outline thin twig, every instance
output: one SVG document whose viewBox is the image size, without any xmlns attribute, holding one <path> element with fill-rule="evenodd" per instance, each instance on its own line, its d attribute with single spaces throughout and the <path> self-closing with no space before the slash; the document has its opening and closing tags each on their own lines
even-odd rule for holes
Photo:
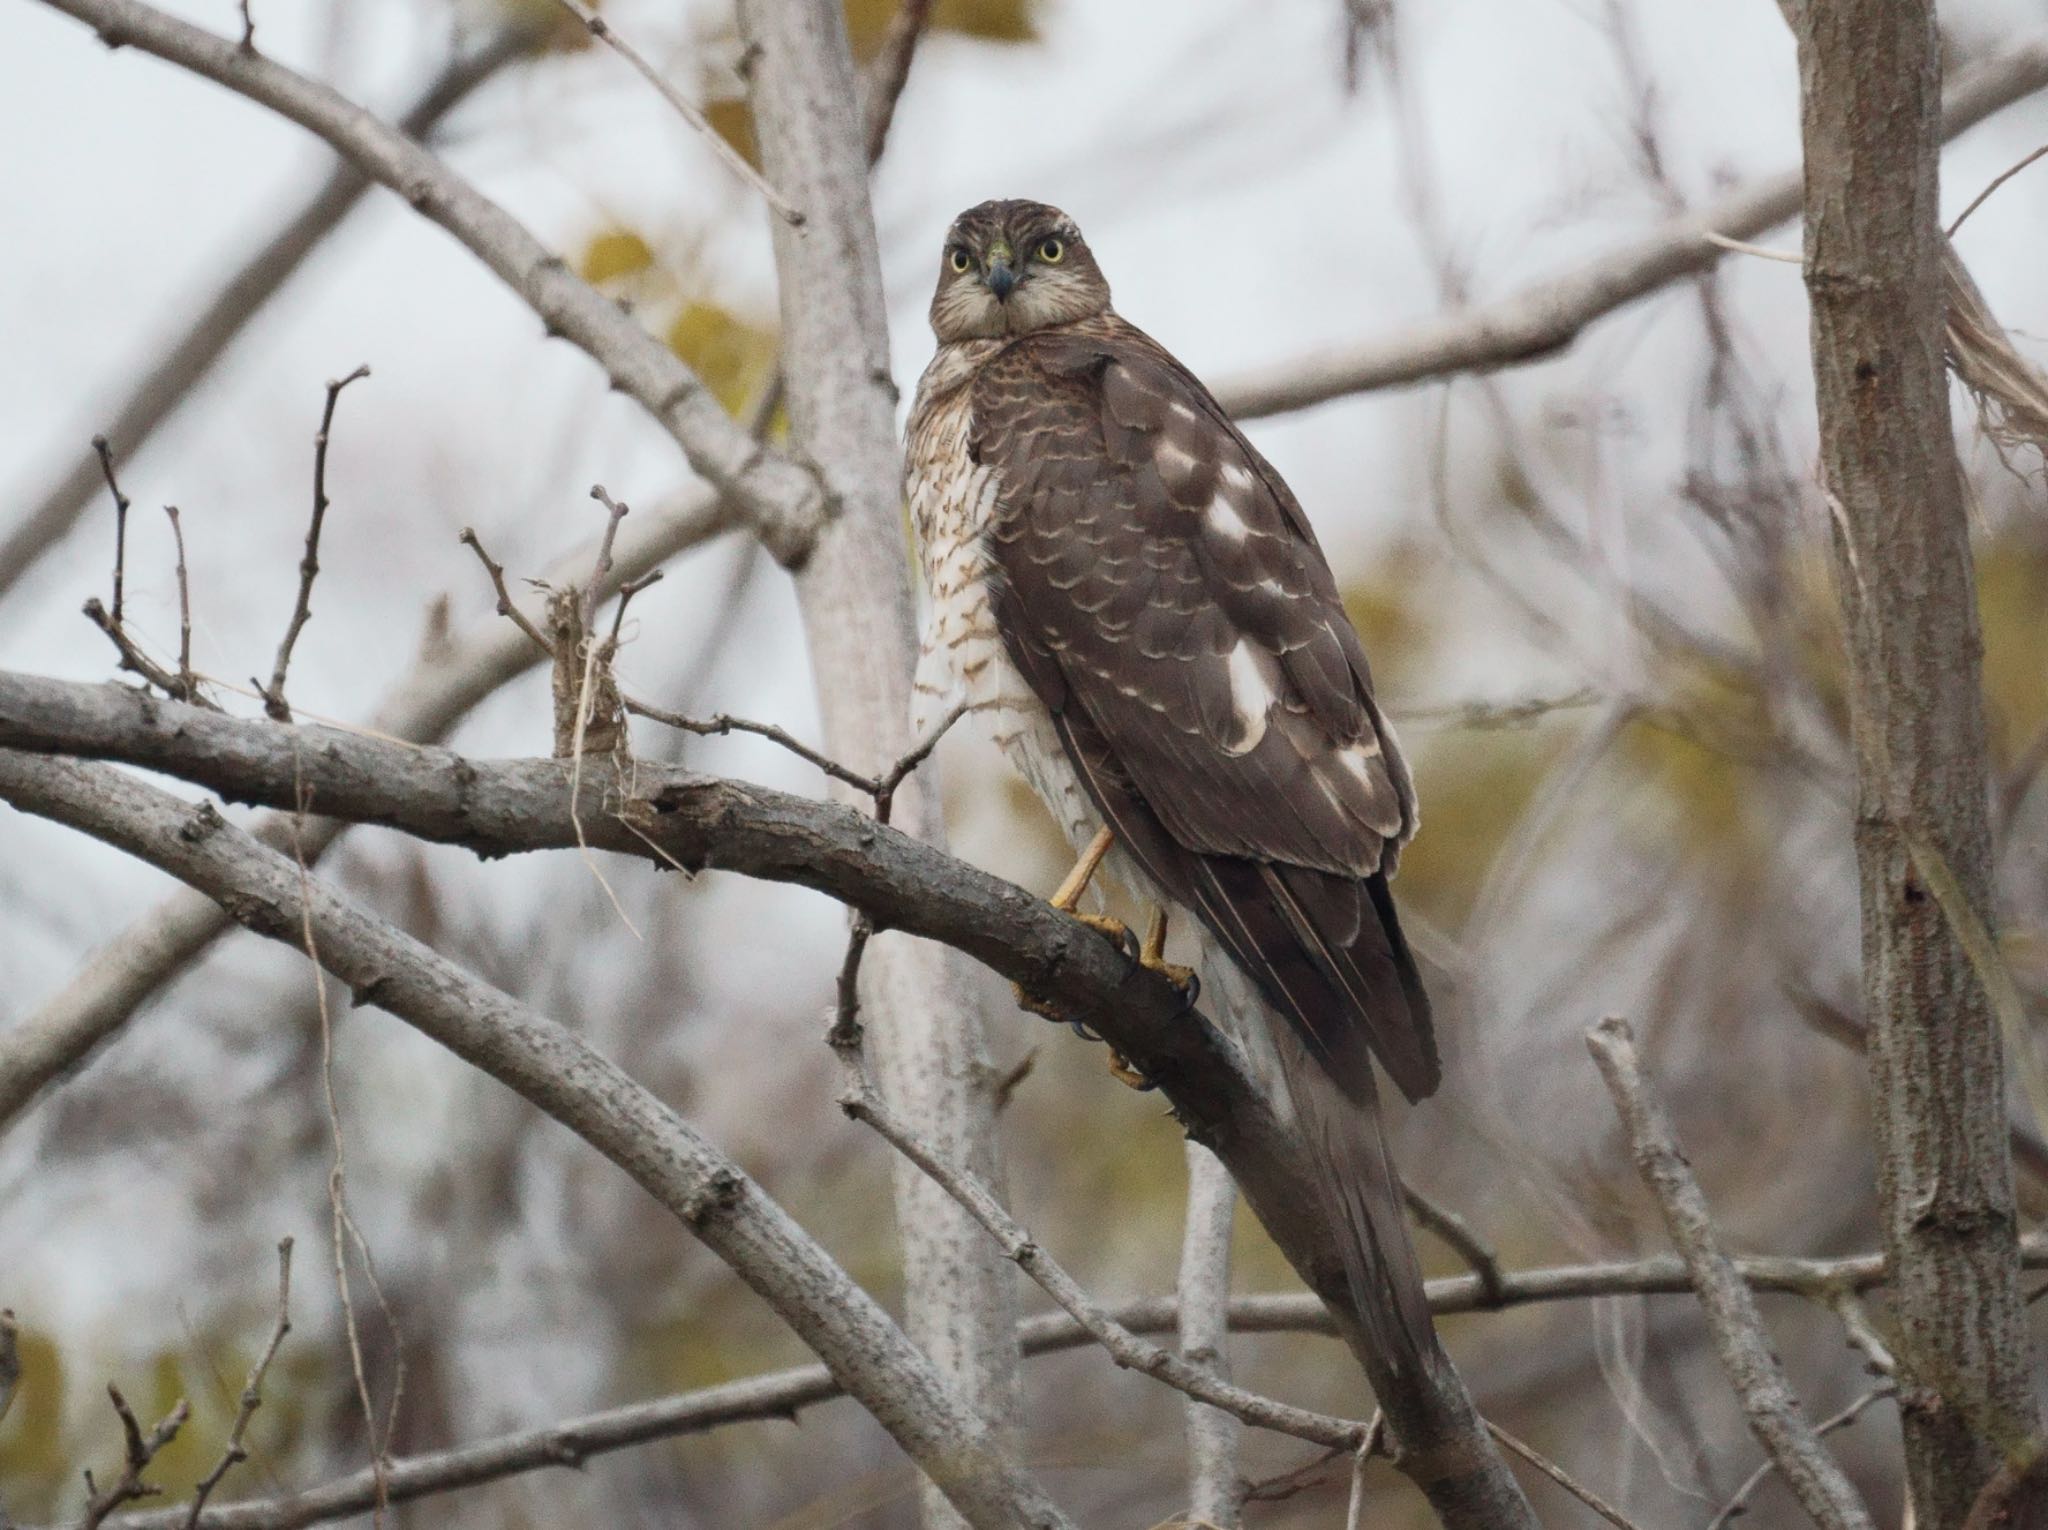
<svg viewBox="0 0 2048 1530">
<path fill-rule="evenodd" d="M 1799 252 L 1770 247 L 1729 237 L 1709 230 L 1702 235 L 1706 242 L 1721 249 L 1771 261 L 1802 266 L 1805 257 Z"/>
<path fill-rule="evenodd" d="M 176 557 L 175 571 L 178 599 L 180 633 L 176 689 L 172 693 L 176 699 L 189 699 L 197 694 L 191 663 L 192 621 L 186 554 L 179 511 L 175 505 L 165 505 L 165 512 L 173 533 Z"/>
<path fill-rule="evenodd" d="M 1497 1306 L 1505 1301 L 1502 1271 L 1498 1256 L 1487 1241 L 1458 1213 L 1437 1203 L 1411 1183 L 1403 1180 L 1401 1186 L 1404 1201 L 1419 1225 L 1439 1238 L 1464 1260 L 1479 1280 L 1484 1302 Z"/>
<path fill-rule="evenodd" d="M 239 8 L 242 21 L 242 33 L 238 46 L 244 52 L 253 53 L 255 49 L 254 39 L 255 33 L 255 25 L 252 13 L 252 0 L 239 0 Z"/>
<path fill-rule="evenodd" d="M 294 824 L 293 845 L 300 885 L 301 942 L 314 972 L 321 1047 L 321 1078 L 333 1152 L 328 1180 L 334 1277 L 354 1383 L 363 1416 L 377 1486 L 372 1523 L 381 1530 L 388 1507 L 388 1442 L 395 1423 L 404 1362 L 395 1323 L 379 1286 L 377 1294 L 399 1355 L 391 1409 L 385 1430 L 380 1431 L 369 1386 L 347 1268 L 347 1249 L 352 1234 L 375 1287 L 376 1281 L 369 1265 L 367 1246 L 355 1226 L 347 1201 L 345 1148 L 333 1067 L 333 1030 L 327 993 L 328 975 L 321 962 L 313 925 L 311 883 L 299 831 L 310 805 L 310 794 L 302 790 Z"/>
<path fill-rule="evenodd" d="M 277 1312 L 270 1339 L 247 1378 L 225 1450 L 213 1468 L 198 1484 L 185 1523 L 185 1530 L 196 1530 L 209 1497 L 232 1468 L 249 1458 L 244 1439 L 249 1424 L 261 1402 L 261 1391 L 268 1368 L 291 1329 L 289 1310 L 291 1259 L 294 1240 L 288 1235 L 278 1243 L 279 1274 Z"/>
<path fill-rule="evenodd" d="M 601 484 L 591 486 L 590 497 L 604 506 L 608 514 L 608 521 L 599 541 L 592 570 L 583 591 L 582 624 L 586 634 L 593 629 L 602 586 L 614 565 L 613 551 L 620 523 L 630 512 L 629 505 L 612 497 Z"/>
<path fill-rule="evenodd" d="M 1717 1351 L 1754 1433 L 1785 1476 L 1806 1512 L 1826 1530 L 1873 1530 L 1873 1522 L 1857 1494 L 1804 1417 L 1766 1334 L 1754 1299 L 1718 1242 L 1704 1197 L 1676 1141 L 1668 1116 L 1639 1068 L 1630 1025 L 1618 1017 L 1608 1017 L 1588 1032 L 1587 1043 L 1624 1123 L 1640 1176 L 1656 1198 L 1669 1232 L 1687 1266 L 1708 1321 Z"/>
<path fill-rule="evenodd" d="M 319 540 L 330 501 L 326 491 L 326 469 L 329 440 L 338 397 L 349 385 L 370 375 L 370 369 L 366 363 L 342 378 L 327 382 L 324 408 L 315 440 L 312 508 L 301 565 L 298 590 L 291 619 L 277 651 L 269 687 L 262 687 L 266 714 L 277 721 L 290 722 L 291 713 L 284 696 L 285 677 L 295 643 L 310 617 L 310 602 L 313 585 L 320 568 L 318 560 Z"/>
<path fill-rule="evenodd" d="M 969 703 L 963 700 L 952 708 L 886 772 L 876 780 L 871 791 L 876 819 L 883 824 L 889 823 L 896 792 L 906 778 L 916 770 L 933 752 L 944 737 L 966 712 Z"/>
<path fill-rule="evenodd" d="M 103 632 L 116 649 L 118 668 L 141 676 L 146 685 L 151 685 L 174 697 L 179 697 L 182 687 L 179 677 L 143 652 L 129 636 L 123 626 L 115 622 L 97 597 L 89 597 L 82 606 L 83 614 Z M 207 710 L 218 712 L 221 708 L 197 690 L 182 699 Z"/>
<path fill-rule="evenodd" d="M 1257 1427 L 1348 1450 L 1357 1450 L 1370 1436 L 1366 1423 L 1323 1415 L 1253 1393 L 1220 1379 L 1164 1347 L 1145 1340 L 1111 1318 L 1011 1216 L 982 1182 L 945 1161 L 885 1104 L 867 1076 L 856 1026 L 851 1037 L 834 1044 L 844 1074 L 840 1105 L 849 1117 L 867 1124 L 947 1192 L 994 1238 L 999 1247 L 1123 1367 L 1141 1372 Z"/>
<path fill-rule="evenodd" d="M 657 567 L 638 579 L 628 580 L 620 585 L 609 641 L 614 651 L 620 646 L 623 624 L 627 610 L 633 598 L 665 577 L 665 570 Z"/>
<path fill-rule="evenodd" d="M 1861 1297 L 1851 1291 L 1841 1291 L 1832 1296 L 1831 1305 L 1842 1323 L 1850 1344 L 1864 1355 L 1869 1371 L 1876 1376 L 1891 1377 L 1896 1375 L 1897 1363 L 1888 1344 L 1876 1328 Z"/>
<path fill-rule="evenodd" d="M 692 128 L 705 138 L 727 169 L 756 189 L 777 215 L 792 226 L 801 226 L 805 221 L 803 213 L 785 200 L 772 184 L 711 125 L 701 110 L 677 90 L 650 62 L 618 36 L 614 28 L 602 17 L 575 0 L 557 0 L 560 5 L 582 23 L 591 36 L 603 42 L 634 68 Z"/>
<path fill-rule="evenodd" d="M 1750 1475 L 1709 1523 L 1705 1530 L 1723 1530 L 1747 1510 L 1748 1502 L 1757 1490 L 1777 1469 L 1775 1461 L 1767 1457 Z M 1815 1436 L 1825 1436 L 1851 1424 L 1876 1402 L 1896 1395 L 1896 1384 L 1886 1381 L 1861 1394 L 1841 1410 L 1815 1426 Z"/>
<path fill-rule="evenodd" d="M 106 1489 L 99 1489 L 89 1468 L 84 1474 L 89 1498 L 79 1530 L 95 1530 L 113 1509 L 132 1501 L 158 1494 L 162 1490 L 144 1480 L 143 1474 L 158 1454 L 170 1443 L 189 1416 L 188 1404 L 182 1397 L 146 1436 L 142 1431 L 137 1418 L 117 1386 L 110 1383 L 106 1390 L 121 1422 L 124 1436 L 124 1464 L 121 1476 Z"/>
<path fill-rule="evenodd" d="M 110 445 L 106 435 L 94 435 L 92 444 L 99 460 L 106 483 L 115 503 L 116 539 L 112 592 L 112 620 L 115 627 L 121 627 L 124 615 L 125 546 L 127 518 L 131 502 L 119 487 Z"/>
<path fill-rule="evenodd" d="M 1612 1505 L 1572 1476 L 1556 1463 L 1491 1420 L 1486 1420 L 1486 1427 L 1496 1440 L 1619 1530 L 1641 1530 Z"/>
<path fill-rule="evenodd" d="M 465 527 L 458 538 L 461 543 L 470 547 L 483 565 L 496 593 L 496 611 L 501 616 L 507 617 L 546 654 L 553 656 L 553 643 L 512 599 L 506 584 L 504 568 L 489 556 L 473 527 Z"/>
<path fill-rule="evenodd" d="M 2007 181 L 2038 160 L 2048 155 L 2048 144 L 2044 144 L 2026 155 L 1991 180 L 1977 196 L 1968 204 L 1947 229 L 1947 237 L 1952 239 L 1972 214 Z"/>
</svg>

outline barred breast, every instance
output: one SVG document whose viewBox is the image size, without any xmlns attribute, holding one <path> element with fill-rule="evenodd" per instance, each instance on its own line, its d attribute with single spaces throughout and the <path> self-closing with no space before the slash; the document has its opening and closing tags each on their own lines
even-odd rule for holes
<svg viewBox="0 0 2048 1530">
<path fill-rule="evenodd" d="M 915 678 L 915 728 L 921 735 L 962 701 L 988 727 L 996 744 L 1043 802 L 1063 833 L 1078 848 L 1092 838 L 1101 822 L 1059 740 L 1050 715 L 1007 656 L 994 616 L 986 581 L 989 565 L 983 539 L 996 494 L 993 474 L 969 456 L 970 390 L 964 385 L 994 343 L 983 341 L 941 347 L 921 380 L 910 419 L 906 457 L 906 490 L 931 603 Z"/>
</svg>

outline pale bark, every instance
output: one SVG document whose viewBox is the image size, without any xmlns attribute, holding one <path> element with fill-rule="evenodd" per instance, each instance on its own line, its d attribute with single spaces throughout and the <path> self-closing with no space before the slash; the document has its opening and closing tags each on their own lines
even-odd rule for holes
<svg viewBox="0 0 2048 1530">
<path fill-rule="evenodd" d="M 740 1168 L 632 1078 L 565 1028 L 488 985 L 304 872 L 293 860 L 226 822 L 210 804 L 190 804 L 109 767 L 0 750 L 0 794 L 20 808 L 66 823 L 161 868 L 220 902 L 246 929 L 307 953 L 348 986 L 355 998 L 401 1018 L 566 1126 L 627 1172 L 771 1306 L 941 1489 L 965 1522 L 984 1530 L 1070 1530 L 1070 1522 L 1007 1454 L 999 1438 L 865 1291 Z"/>
<path fill-rule="evenodd" d="M 1228 1382 L 1231 1373 L 1228 1349 L 1231 1248 L 1237 1192 L 1226 1168 L 1208 1149 L 1190 1141 L 1184 1148 L 1189 1181 L 1177 1292 L 1179 1307 L 1178 1337 L 1183 1358 Z M 1246 1486 L 1239 1464 L 1240 1423 L 1235 1416 L 1190 1397 L 1185 1405 L 1185 1428 L 1189 1457 L 1189 1519 L 1222 1530 L 1238 1530 Z"/>
<path fill-rule="evenodd" d="M 769 179 L 806 215 L 800 227 L 778 221 L 773 228 L 793 446 L 820 473 L 831 512 L 795 576 L 828 753 L 857 771 L 879 772 L 909 749 L 915 626 L 903 532 L 900 461 L 884 302 L 868 191 L 867 160 L 842 12 L 835 0 L 743 0 L 739 7 L 756 138 Z M 885 1097 L 948 1160 L 1001 1191 L 993 1085 L 982 1016 L 970 974 L 955 953 L 896 933 L 874 940 L 861 969 L 863 1011 Z M 898 1161 L 894 1177 L 896 1221 L 903 1252 L 908 1330 L 986 1419 L 1005 1428 L 1017 1409 L 1014 1274 L 968 1212 L 909 1163 Z M 894 822 L 916 838 L 944 845 L 937 772 L 929 763 L 896 799 Z M 927 1523 L 950 1524 L 951 1515 L 927 1494 Z"/>
<path fill-rule="evenodd" d="M 1446 1364 L 1412 1380 L 1386 1376 L 1359 1325 L 1343 1260 L 1297 1136 L 1250 1079 L 1238 1049 L 1186 1006 L 1183 992 L 1051 905 L 847 807 L 641 763 L 610 801 L 586 769 L 584 810 L 574 814 L 568 771 L 562 761 L 470 762 L 440 751 L 311 728 L 239 720 L 111 685 L 88 686 L 9 675 L 0 679 L 0 743 L 99 754 L 170 770 L 244 800 L 290 805 L 307 788 L 325 813 L 392 824 L 414 834 L 494 850 L 591 845 L 691 868 L 713 865 L 817 888 L 863 911 L 879 927 L 945 941 L 1070 1013 L 1087 1016 L 1106 1040 L 1158 1085 L 1189 1135 L 1222 1158 L 1276 1245 L 1332 1314 L 1335 1326 L 1369 1374 L 1383 1378 L 1377 1397 L 1403 1450 L 1398 1462 L 1453 1530 L 1532 1525 L 1528 1508 L 1455 1372 Z"/>
<path fill-rule="evenodd" d="M 1896 1271 L 1897 1352 L 1909 1491 L 1919 1530 L 1960 1527 L 2006 1451 L 2037 1430 L 2019 1293 L 2016 1205 L 2004 1110 L 2004 1057 L 1986 990 L 1915 856 L 1936 858 L 1987 928 L 1993 926 L 1986 742 L 1973 568 L 1943 360 L 1942 236 L 1938 220 L 1939 48 L 1933 6 L 1924 0 L 1819 0 L 1788 8 L 1798 35 L 1806 173 L 1805 277 L 1810 299 L 1824 490 L 1835 513 L 1836 573 L 1847 633 L 1850 705 L 1859 779 L 1856 849 L 1861 882 L 1864 1013 L 1871 1023 L 1871 1072 L 1885 1244 Z"/>
</svg>

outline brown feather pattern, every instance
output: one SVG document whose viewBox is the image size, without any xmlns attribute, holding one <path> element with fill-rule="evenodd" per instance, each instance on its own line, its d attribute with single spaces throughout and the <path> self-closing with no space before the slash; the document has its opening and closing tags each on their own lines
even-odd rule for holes
<svg viewBox="0 0 2048 1530">
<path fill-rule="evenodd" d="M 1303 1038 L 1312 1055 L 1349 1097 L 1369 1096 L 1372 1053 L 1411 1099 L 1433 1092 L 1441 1076 L 1426 999 L 1385 885 L 1416 818 L 1410 778 L 1373 697 L 1369 668 L 1318 543 L 1291 491 L 1195 378 L 1153 341 L 1112 313 L 1011 339 L 979 362 L 971 381 L 968 450 L 997 486 L 986 535 L 988 582 L 1005 649 L 1053 719 L 1103 818 L 1153 879 L 1197 914 Z"/>
</svg>

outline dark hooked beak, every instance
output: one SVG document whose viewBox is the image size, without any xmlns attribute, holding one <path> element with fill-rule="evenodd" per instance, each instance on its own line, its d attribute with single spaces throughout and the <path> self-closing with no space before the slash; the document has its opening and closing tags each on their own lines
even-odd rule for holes
<svg viewBox="0 0 2048 1530">
<path fill-rule="evenodd" d="M 990 250 L 984 274 L 984 283 L 999 301 L 1005 301 L 1017 283 L 1017 274 L 1012 264 L 1013 254 L 1006 244 L 999 243 Z"/>
</svg>

